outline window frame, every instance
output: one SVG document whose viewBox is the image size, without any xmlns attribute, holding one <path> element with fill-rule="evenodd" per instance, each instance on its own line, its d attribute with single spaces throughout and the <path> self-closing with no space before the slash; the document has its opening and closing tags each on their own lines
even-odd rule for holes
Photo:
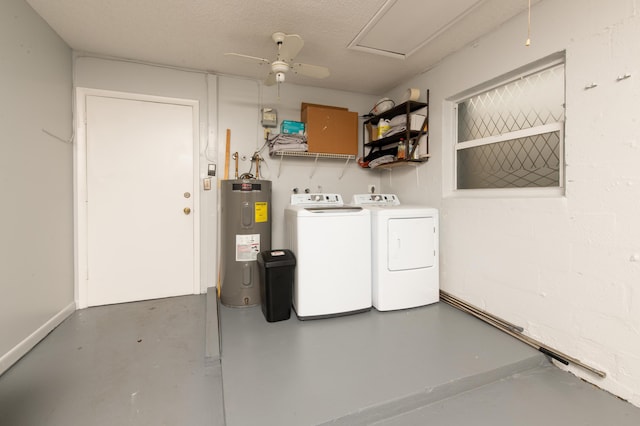
<svg viewBox="0 0 640 426">
<path fill-rule="evenodd" d="M 453 168 L 452 195 L 460 195 L 477 197 L 514 196 L 556 196 L 565 194 L 565 137 L 566 109 L 566 60 L 564 52 L 561 52 L 497 77 L 491 80 L 460 93 L 456 96 L 448 99 L 452 114 L 451 129 Z M 462 142 L 458 142 L 458 105 L 463 102 L 475 96 L 512 83 L 517 80 L 536 74 L 560 65 L 564 67 L 563 95 L 565 112 L 563 121 L 555 122 L 491 136 Z M 558 149 L 559 167 L 558 186 L 545 187 L 518 187 L 496 188 L 458 188 L 458 152 L 465 149 L 493 144 L 521 138 L 545 134 L 558 131 L 560 140 Z"/>
</svg>

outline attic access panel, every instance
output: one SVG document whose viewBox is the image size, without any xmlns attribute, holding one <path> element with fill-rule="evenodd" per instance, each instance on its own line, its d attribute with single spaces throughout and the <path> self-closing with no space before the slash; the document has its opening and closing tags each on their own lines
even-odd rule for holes
<svg viewBox="0 0 640 426">
<path fill-rule="evenodd" d="M 387 0 L 373 17 L 362 29 L 348 47 L 352 49 L 380 55 L 405 59 L 426 45 L 487 0 L 434 0 L 427 2 L 423 0 Z"/>
</svg>

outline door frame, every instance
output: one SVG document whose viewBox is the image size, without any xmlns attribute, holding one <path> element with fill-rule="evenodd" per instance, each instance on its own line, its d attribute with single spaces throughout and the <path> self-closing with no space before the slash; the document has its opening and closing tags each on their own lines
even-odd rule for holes
<svg viewBox="0 0 640 426">
<path fill-rule="evenodd" d="M 119 99 L 163 103 L 192 107 L 193 163 L 193 188 L 192 195 L 194 199 L 193 224 L 193 294 L 200 294 L 200 223 L 199 156 L 200 151 L 199 118 L 199 104 L 197 100 L 166 97 L 89 88 L 77 87 L 75 91 L 75 140 L 73 154 L 74 175 L 73 179 L 74 207 L 74 296 L 76 307 L 80 309 L 88 307 L 88 219 L 87 198 L 88 194 L 87 179 L 87 144 L 86 125 L 87 121 L 86 106 L 86 97 L 91 96 L 107 97 Z"/>
</svg>

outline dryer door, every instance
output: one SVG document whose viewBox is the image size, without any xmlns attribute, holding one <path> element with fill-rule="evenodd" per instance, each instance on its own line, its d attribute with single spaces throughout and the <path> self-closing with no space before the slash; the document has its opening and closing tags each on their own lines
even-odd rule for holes
<svg viewBox="0 0 640 426">
<path fill-rule="evenodd" d="M 388 270 L 395 271 L 433 267 L 435 260 L 435 222 L 433 217 L 420 217 L 416 218 L 391 218 L 388 222 L 388 233 L 387 237 L 388 251 Z"/>
</svg>

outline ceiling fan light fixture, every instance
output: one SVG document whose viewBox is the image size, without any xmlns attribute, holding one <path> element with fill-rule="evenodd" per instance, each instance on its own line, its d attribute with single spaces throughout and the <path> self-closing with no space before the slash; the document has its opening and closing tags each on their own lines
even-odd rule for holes
<svg viewBox="0 0 640 426">
<path fill-rule="evenodd" d="M 275 79 L 276 83 L 283 83 L 285 80 L 285 74 L 290 68 L 289 64 L 283 61 L 274 61 L 271 65 L 271 70 L 275 75 Z"/>
</svg>

